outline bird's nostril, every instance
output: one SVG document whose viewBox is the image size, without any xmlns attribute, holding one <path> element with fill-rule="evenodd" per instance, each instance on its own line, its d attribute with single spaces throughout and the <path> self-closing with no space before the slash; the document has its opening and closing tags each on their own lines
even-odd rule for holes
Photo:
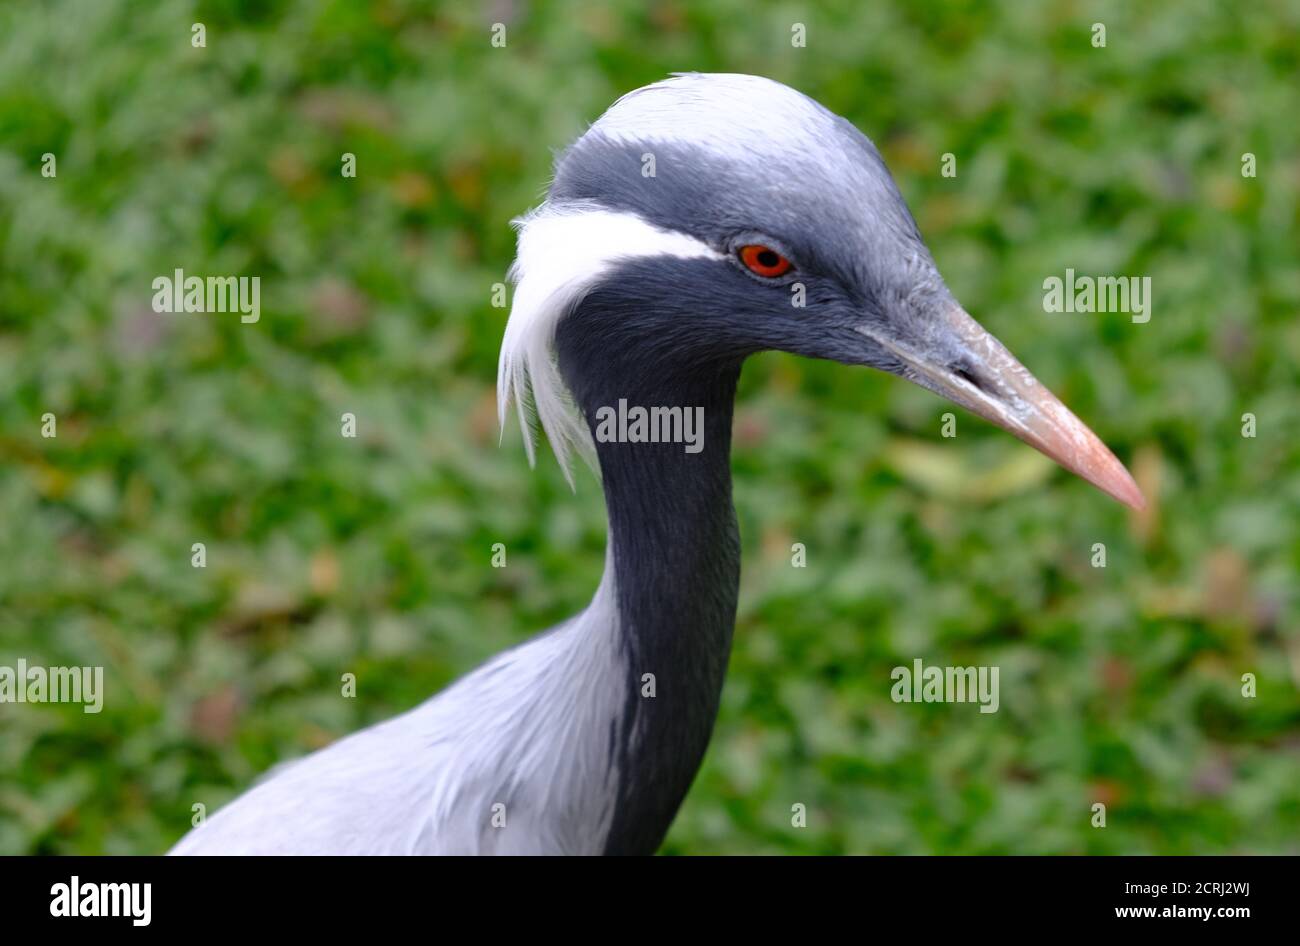
<svg viewBox="0 0 1300 946">
<path fill-rule="evenodd" d="M 970 384 L 978 390 L 983 391 L 987 391 L 986 386 L 977 375 L 976 375 L 963 364 L 956 364 L 951 367 L 952 374 Z"/>
</svg>

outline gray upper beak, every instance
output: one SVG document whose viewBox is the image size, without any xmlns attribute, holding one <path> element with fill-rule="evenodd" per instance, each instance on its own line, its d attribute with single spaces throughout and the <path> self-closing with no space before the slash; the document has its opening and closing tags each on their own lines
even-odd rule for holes
<svg viewBox="0 0 1300 946">
<path fill-rule="evenodd" d="M 937 331 L 943 342 L 944 356 L 929 355 L 868 326 L 858 329 L 894 355 L 907 367 L 903 376 L 998 425 L 1124 504 L 1138 510 L 1145 507 L 1145 499 L 1131 475 L 1101 440 L 1032 375 L 1008 350 L 959 306 L 952 302 L 941 309 Z"/>
</svg>

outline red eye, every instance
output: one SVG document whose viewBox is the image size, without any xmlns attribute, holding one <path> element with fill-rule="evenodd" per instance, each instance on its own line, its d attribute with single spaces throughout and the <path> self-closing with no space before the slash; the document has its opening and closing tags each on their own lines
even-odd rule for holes
<svg viewBox="0 0 1300 946">
<path fill-rule="evenodd" d="M 786 258 L 768 246 L 754 244 L 741 247 L 739 251 L 740 260 L 751 272 L 766 278 L 774 278 L 783 275 L 792 269 L 792 263 Z"/>
</svg>

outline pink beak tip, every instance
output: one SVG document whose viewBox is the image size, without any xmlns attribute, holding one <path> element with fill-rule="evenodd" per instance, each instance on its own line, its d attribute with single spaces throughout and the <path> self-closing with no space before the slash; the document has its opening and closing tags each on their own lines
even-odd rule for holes
<svg viewBox="0 0 1300 946">
<path fill-rule="evenodd" d="M 1135 482 L 1130 479 L 1126 489 L 1124 491 L 1123 495 L 1115 497 L 1135 511 L 1140 512 L 1144 511 L 1147 507 L 1147 503 L 1143 494 Z"/>
</svg>

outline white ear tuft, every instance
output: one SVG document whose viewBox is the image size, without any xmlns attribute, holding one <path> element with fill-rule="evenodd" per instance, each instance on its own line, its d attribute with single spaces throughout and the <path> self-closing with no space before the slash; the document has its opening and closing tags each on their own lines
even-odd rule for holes
<svg viewBox="0 0 1300 946">
<path fill-rule="evenodd" d="M 595 454 L 589 430 L 560 375 L 553 349 L 556 325 L 621 261 L 641 257 L 723 257 L 708 245 L 685 234 L 656 228 L 635 214 L 610 211 L 590 202 L 572 202 L 558 205 L 546 204 L 512 222 L 519 232 L 517 256 L 508 276 L 515 285 L 514 299 L 501 346 L 498 371 L 498 415 L 503 429 L 510 402 L 515 403 L 530 464 L 535 464 L 533 418 L 540 422 L 571 487 L 574 483 L 569 459 L 575 451 L 595 468 Z"/>
</svg>

